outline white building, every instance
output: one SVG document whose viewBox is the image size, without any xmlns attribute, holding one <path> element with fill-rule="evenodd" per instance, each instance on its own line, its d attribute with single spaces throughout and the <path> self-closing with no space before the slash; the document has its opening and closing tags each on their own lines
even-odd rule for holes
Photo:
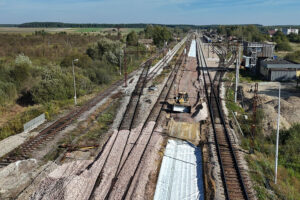
<svg viewBox="0 0 300 200">
<path fill-rule="evenodd" d="M 298 35 L 299 31 L 299 29 L 285 28 L 283 28 L 282 31 L 285 35 L 289 35 L 289 34 L 293 33 Z"/>
</svg>

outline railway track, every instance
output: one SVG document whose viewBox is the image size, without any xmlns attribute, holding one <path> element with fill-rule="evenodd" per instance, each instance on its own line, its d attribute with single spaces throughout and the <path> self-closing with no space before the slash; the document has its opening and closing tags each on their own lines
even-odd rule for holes
<svg viewBox="0 0 300 200">
<path fill-rule="evenodd" d="M 153 116 L 155 114 L 150 114 L 147 119 L 142 128 L 136 140 L 133 145 L 129 148 L 128 142 L 134 123 L 135 123 L 139 107 L 139 103 L 143 90 L 148 79 L 150 65 L 147 69 L 144 69 L 140 76 L 136 87 L 131 97 L 124 114 L 122 119 L 116 136 L 113 141 L 111 146 L 102 166 L 95 183 L 92 189 L 88 199 L 95 199 L 95 193 L 97 188 L 101 186 L 103 179 L 103 175 L 105 171 L 112 167 L 111 164 L 114 163 L 114 173 L 113 177 L 107 177 L 108 181 L 106 185 L 106 189 L 104 188 L 102 189 L 107 191 L 106 195 L 104 199 L 108 199 L 110 195 L 113 190 L 114 186 L 118 179 L 117 178 L 124 166 L 129 156 L 135 147 L 143 129 L 150 118 L 149 116 Z M 125 141 L 122 147 L 120 146 L 116 147 L 117 143 L 118 137 L 124 137 L 124 134 L 126 134 Z M 116 161 L 113 151 L 121 148 L 121 152 L 119 152 L 120 155 Z M 156 105 L 161 101 L 160 97 Z M 176 48 L 175 53 L 171 52 L 174 54 L 179 50 Z M 166 63 L 161 62 L 161 65 L 164 65 Z M 150 113 L 154 113 L 154 108 Z M 101 152 L 97 157 L 100 158 Z M 107 186 L 110 186 L 108 190 L 107 189 Z M 134 165 L 130 166 L 134 168 Z M 171 73 L 174 74 L 174 72 Z"/>
<path fill-rule="evenodd" d="M 162 69 L 162 67 L 166 66 L 166 63 L 170 61 L 171 58 L 172 60 L 172 58 L 180 48 L 185 41 L 187 39 L 184 39 L 181 41 L 177 44 L 176 44 L 172 50 L 173 51 L 168 52 L 164 58 L 157 63 L 155 67 L 153 67 L 149 73 L 148 80 L 149 80 L 153 79 L 156 74 Z"/>
<path fill-rule="evenodd" d="M 201 44 L 201 42 L 198 38 L 197 43 L 197 56 L 199 64 L 202 68 L 203 72 L 204 84 L 207 101 L 210 113 L 210 117 L 214 133 L 214 137 L 218 159 L 219 161 L 221 171 L 221 175 L 226 199 L 250 199 L 254 196 L 249 196 L 249 189 L 245 184 L 243 177 L 243 173 L 240 168 L 239 161 L 237 154 L 237 150 L 233 144 L 233 141 L 228 132 L 220 101 L 219 92 L 220 83 L 224 72 L 220 71 L 217 71 L 213 80 L 212 79 L 209 71 L 204 69 L 207 67 L 204 55 L 203 54 Z"/>
<path fill-rule="evenodd" d="M 22 145 L 1 158 L 0 159 L 0 168 L 8 165 L 16 161 L 21 160 L 27 159 L 31 157 L 31 153 L 42 146 L 45 143 L 52 140 L 56 135 L 56 134 L 64 129 L 80 116 L 81 114 L 95 106 L 97 103 L 106 97 L 115 90 L 119 86 L 123 84 L 123 80 L 119 80 L 110 87 L 103 92 L 100 93 L 95 97 L 89 101 L 83 106 L 79 108 L 75 109 L 65 116 L 61 118 L 40 132 L 38 135 L 22 144 Z M 144 67 L 149 64 L 163 52 L 161 51 L 150 58 L 139 66 Z M 130 78 L 134 75 L 132 74 L 128 76 Z"/>
<path fill-rule="evenodd" d="M 155 104 L 152 108 L 139 134 L 139 136 L 134 143 L 134 144 L 127 155 L 121 167 L 118 171 L 115 177 L 117 181 L 119 176 L 123 177 L 123 179 L 115 182 L 111 185 L 110 189 L 106 195 L 104 199 L 132 199 L 129 192 L 137 173 L 142 161 L 150 142 L 154 132 L 161 119 L 161 113 L 165 105 L 161 102 L 166 102 L 167 100 L 176 76 L 178 71 L 184 60 L 184 55 L 183 53 L 177 61 L 162 90 Z M 136 159 L 132 159 L 131 155 L 135 154 L 136 156 L 137 151 L 140 151 Z M 154 123 L 154 126 L 151 127 L 151 130 L 146 130 L 150 123 Z M 134 148 L 138 148 L 137 144 L 144 146 L 141 151 Z M 122 187 L 126 182 L 126 188 Z M 130 169 L 127 168 L 130 164 Z M 126 174 L 128 176 L 123 176 Z"/>
</svg>

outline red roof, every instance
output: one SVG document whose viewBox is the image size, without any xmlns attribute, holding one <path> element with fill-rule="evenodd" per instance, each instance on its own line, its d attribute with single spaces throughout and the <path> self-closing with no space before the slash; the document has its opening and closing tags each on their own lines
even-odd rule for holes
<svg viewBox="0 0 300 200">
<path fill-rule="evenodd" d="M 275 30 L 268 30 L 269 35 L 273 35 L 277 32 Z"/>
</svg>

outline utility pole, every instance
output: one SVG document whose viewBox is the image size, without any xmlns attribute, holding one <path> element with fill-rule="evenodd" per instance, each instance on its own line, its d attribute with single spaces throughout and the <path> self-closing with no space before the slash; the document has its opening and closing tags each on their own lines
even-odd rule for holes
<svg viewBox="0 0 300 200">
<path fill-rule="evenodd" d="M 235 104 L 237 101 L 238 85 L 239 81 L 239 75 L 240 59 L 240 48 L 238 45 L 237 49 L 238 47 L 237 51 L 239 52 L 237 52 L 236 67 L 236 76 L 235 91 Z"/>
<path fill-rule="evenodd" d="M 279 89 L 278 104 L 278 112 L 277 127 L 277 131 L 276 144 L 276 148 L 275 163 L 275 179 L 274 181 L 276 185 L 277 183 L 277 176 L 278 160 L 278 150 L 279 146 L 278 148 L 279 142 L 279 135 L 280 119 L 280 104 L 281 86 L 279 82 Z"/>
<path fill-rule="evenodd" d="M 121 63 L 122 59 L 121 61 L 121 56 L 122 48 L 121 50 L 121 45 L 120 43 L 120 47 L 119 58 L 119 66 L 120 72 L 119 72 L 121 77 L 122 74 Z"/>
<path fill-rule="evenodd" d="M 124 87 L 127 87 L 127 68 L 126 53 L 126 48 L 124 51 L 124 83 L 125 81 Z"/>
<path fill-rule="evenodd" d="M 74 62 L 78 62 L 78 59 L 74 59 L 76 60 L 72 60 L 72 68 L 73 76 L 74 90 L 74 99 L 75 107 L 77 105 L 77 101 L 76 88 L 75 75 L 74 66 Z"/>
</svg>

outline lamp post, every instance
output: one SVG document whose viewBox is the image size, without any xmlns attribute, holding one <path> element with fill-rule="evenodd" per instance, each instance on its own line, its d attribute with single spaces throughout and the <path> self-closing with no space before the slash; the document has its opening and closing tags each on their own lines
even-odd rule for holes
<svg viewBox="0 0 300 200">
<path fill-rule="evenodd" d="M 75 75 L 74 66 L 74 62 L 78 62 L 78 59 L 74 59 L 73 61 L 72 59 L 72 68 L 73 76 L 74 90 L 74 100 L 75 105 L 76 107 L 77 103 L 76 88 Z"/>
</svg>

